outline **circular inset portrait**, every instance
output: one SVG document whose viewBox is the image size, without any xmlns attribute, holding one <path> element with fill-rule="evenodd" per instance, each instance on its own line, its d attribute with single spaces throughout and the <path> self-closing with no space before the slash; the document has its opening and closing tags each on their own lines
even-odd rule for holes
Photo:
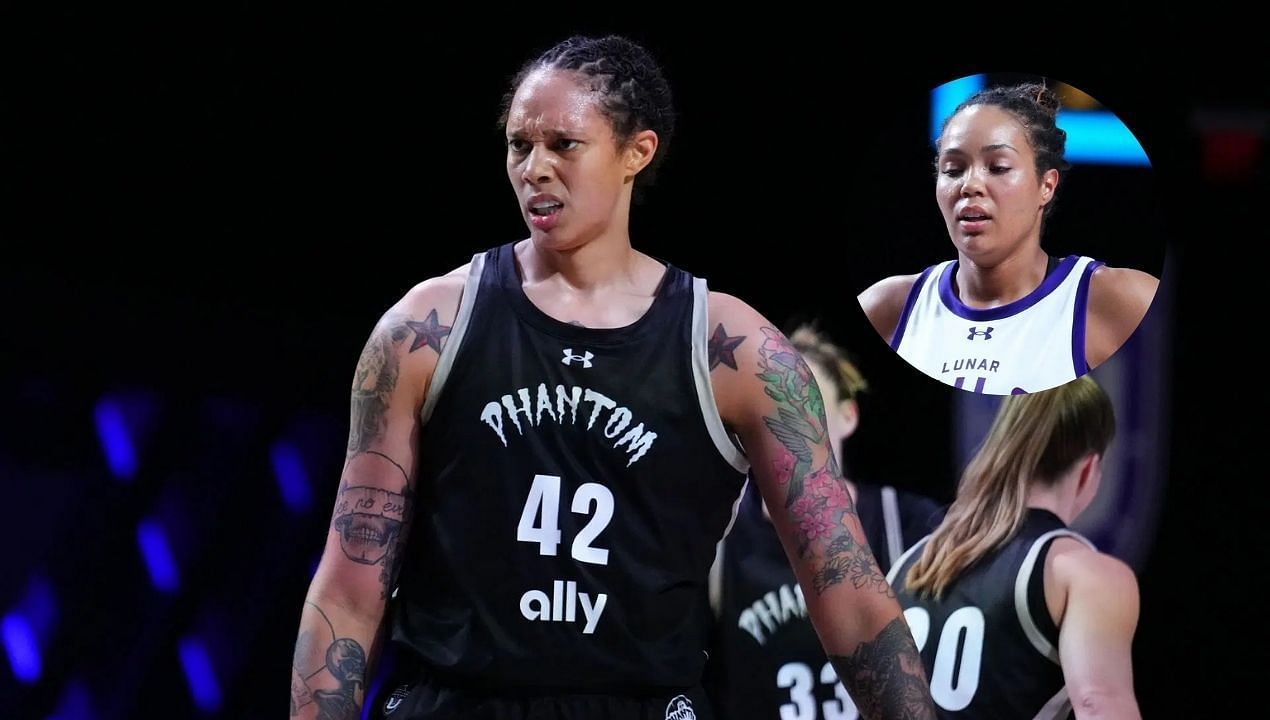
<svg viewBox="0 0 1270 720">
<path fill-rule="evenodd" d="M 900 357 L 930 377 L 966 391 L 999 395 L 1020 394 L 1056 387 L 1081 376 L 1110 358 L 1131 336 L 1148 311 L 1157 289 L 1166 246 L 1163 232 L 1154 227 L 1158 215 L 1147 153 L 1119 117 L 1079 89 L 1047 78 L 997 74 L 963 77 L 931 91 L 929 135 L 912 142 L 929 142 L 931 164 L 902 168 L 903 208 L 892 207 L 898 216 L 914 217 L 884 254 L 865 252 L 874 262 L 875 274 L 857 299 L 873 327 Z M 924 196 L 914 178 L 933 194 Z"/>
</svg>

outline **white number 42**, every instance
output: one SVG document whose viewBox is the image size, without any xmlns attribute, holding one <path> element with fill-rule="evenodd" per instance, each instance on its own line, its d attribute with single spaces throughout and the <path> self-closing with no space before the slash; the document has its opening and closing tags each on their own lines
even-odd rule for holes
<svg viewBox="0 0 1270 720">
<path fill-rule="evenodd" d="M 540 555 L 555 557 L 563 536 L 558 524 L 561 483 L 560 476 L 538 474 L 534 478 L 517 528 L 517 541 L 538 543 Z M 592 564 L 606 565 L 608 561 L 608 550 L 591 545 L 611 521 L 614 510 L 614 499 L 610 490 L 601 484 L 585 483 L 578 487 L 573 496 L 571 511 L 578 514 L 594 513 L 589 522 L 579 531 L 572 544 L 571 555 L 576 560 Z"/>
</svg>

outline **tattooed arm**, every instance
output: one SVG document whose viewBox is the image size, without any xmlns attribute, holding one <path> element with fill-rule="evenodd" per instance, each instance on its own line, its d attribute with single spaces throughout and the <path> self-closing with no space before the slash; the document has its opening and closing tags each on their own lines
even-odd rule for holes
<svg viewBox="0 0 1270 720">
<path fill-rule="evenodd" d="M 711 380 L 722 418 L 739 437 L 752 464 L 752 480 L 757 483 L 803 591 L 811 619 L 843 684 L 866 719 L 933 719 L 935 715 L 922 662 L 892 591 L 876 564 L 831 449 L 821 395 L 809 368 L 782 333 L 738 299 L 712 293 L 709 311 Z"/>
<path fill-rule="evenodd" d="M 323 556 L 312 581 L 302 611 L 292 670 L 290 716 L 318 720 L 356 720 L 377 654 L 386 601 L 392 591 L 412 517 L 419 413 L 431 378 L 455 317 L 466 272 L 461 270 L 417 285 L 382 317 L 373 330 L 358 361 L 352 384 L 349 440 Z"/>
</svg>

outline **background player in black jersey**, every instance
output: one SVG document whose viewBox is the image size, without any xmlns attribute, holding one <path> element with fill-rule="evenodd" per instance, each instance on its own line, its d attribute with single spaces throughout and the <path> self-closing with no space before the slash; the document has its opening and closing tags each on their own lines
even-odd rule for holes
<svg viewBox="0 0 1270 720">
<path fill-rule="evenodd" d="M 813 720 L 824 717 L 851 720 L 860 716 L 837 678 L 806 615 L 803 596 L 759 492 L 752 483 L 746 489 L 728 536 L 721 543 L 711 579 L 711 601 L 718 619 L 705 683 L 717 712 L 730 720 L 766 719 Z M 845 479 L 870 545 L 881 567 L 888 570 L 907 548 L 932 531 L 943 517 L 942 506 L 934 500 L 888 486 Z M 843 442 L 855 432 L 861 419 L 857 397 L 868 388 L 866 380 L 844 351 L 811 325 L 801 325 L 790 334 L 790 341 L 807 362 L 823 393 L 829 439 L 841 465 Z"/>
<path fill-rule="evenodd" d="M 944 718 L 1065 718 L 1074 707 L 1076 718 L 1134 719 L 1140 717 L 1133 690 L 1131 647 L 1138 616 L 1138 586 L 1132 570 L 1122 561 L 1102 553 L 1066 527 L 1091 503 L 1099 487 L 1102 458 L 1114 434 L 1114 412 L 1108 397 L 1088 375 L 1052 390 L 1005 398 L 982 446 L 965 469 L 957 495 L 939 529 L 911 550 L 890 572 L 931 680 L 931 694 Z"/>
<path fill-rule="evenodd" d="M 372 333 L 355 372 L 348 452 L 325 551 L 304 604 L 292 675 L 292 716 L 354 718 L 378 651 L 386 599 L 394 590 L 426 620 L 438 599 L 468 589 L 459 574 L 394 584 L 398 565 L 417 556 L 462 555 L 451 536 L 429 534 L 426 548 L 417 539 L 441 523 L 464 523 L 463 532 L 500 536 L 521 519 L 521 529 L 555 549 L 561 530 L 548 530 L 548 513 L 519 515 L 524 489 L 514 497 L 487 497 L 480 506 L 455 507 L 454 498 L 472 488 L 434 485 L 420 467 L 457 471 L 446 459 L 419 454 L 420 444 L 452 427 L 480 425 L 481 409 L 450 413 L 456 372 L 475 383 L 468 367 L 446 365 L 447 352 L 479 356 L 479 349 L 449 335 L 466 321 L 461 311 L 495 316 L 494 290 L 524 299 L 520 309 L 557 335 L 570 323 L 581 337 L 604 338 L 634 332 L 663 301 L 669 268 L 632 248 L 627 226 L 633 186 L 658 163 L 674 124 L 669 89 L 655 63 L 643 49 L 621 38 L 573 38 L 528 64 L 515 80 L 506 113 L 507 171 L 531 237 L 492 252 L 485 272 L 469 274 L 469 267 L 418 284 L 385 314 Z M 924 672 L 894 596 L 874 561 L 830 446 L 820 393 L 810 370 L 785 337 L 738 299 L 713 292 L 702 307 L 703 372 L 697 393 L 667 403 L 695 411 L 700 426 L 702 404 L 712 405 L 704 424 L 722 421 L 744 449 L 805 592 L 808 611 L 836 668 L 868 718 L 933 718 Z M 566 665 L 582 676 L 590 669 L 571 660 L 584 651 L 601 663 L 622 660 L 635 676 L 648 670 L 630 662 L 628 647 L 585 647 L 586 632 L 511 618 L 508 633 L 555 632 L 561 643 L 515 646 L 485 624 L 478 603 L 502 603 L 515 616 L 516 598 L 471 596 L 474 605 L 456 642 L 484 642 L 497 648 L 464 677 L 469 687 L 446 687 L 430 675 L 424 693 L 447 707 L 431 717 L 523 717 L 706 718 L 709 711 L 680 694 L 667 701 L 619 672 L 607 677 L 603 702 L 591 686 L 548 698 L 571 679 L 559 676 L 537 696 L 530 687 L 505 698 L 500 692 L 515 676 L 481 677 L 481 667 L 498 667 L 502 653 L 528 660 L 526 674 Z M 677 596 L 699 598 L 732 499 L 719 497 L 706 511 L 722 522 L 683 536 L 691 548 L 676 550 L 654 535 L 640 539 L 660 552 L 630 558 L 644 578 L 662 574 L 691 550 L 698 575 L 664 588 L 668 599 L 615 597 L 611 602 L 633 622 L 665 614 L 657 605 Z M 664 483 L 675 498 L 649 500 L 650 507 L 609 509 L 627 525 L 637 519 L 658 528 L 657 514 L 674 518 L 664 532 L 684 530 L 673 505 L 707 493 L 705 482 L 690 469 L 642 481 Z M 579 372 L 598 357 L 573 345 L 549 359 L 527 358 L 530 348 L 509 348 L 486 360 L 490 374 L 533 362 L 545 373 Z M 600 452 L 562 432 L 538 440 L 533 461 L 558 462 L 580 472 Z M 459 572 L 512 576 L 522 570 L 513 557 L 517 536 Z M 472 447 L 450 447 L 457 464 L 499 461 L 528 441 L 526 433 L 508 439 L 500 429 L 488 457 L 473 457 Z M 619 545 L 623 528 L 613 519 L 603 551 L 583 543 L 582 551 L 629 558 L 633 549 Z M 564 557 L 567 547 L 525 561 L 585 574 L 594 571 Z M 608 583 L 640 586 L 635 569 L 616 563 L 604 566 Z M 450 376 L 431 417 L 430 386 L 445 370 Z M 640 472 L 662 447 L 620 465 Z M 639 492 L 607 477 L 610 494 Z M 701 646 L 685 649 L 689 663 L 703 662 Z M 507 433 L 519 411 L 508 394 Z M 597 507 L 574 496 L 574 514 Z M 494 439 L 493 414 L 479 441 Z M 667 334 L 661 341 L 676 349 L 679 335 Z M 540 620 L 560 620 L 559 604 Z M 469 339 L 485 330 L 472 318 Z M 711 452 L 680 454 L 689 463 Z M 692 687 L 699 678 L 681 677 L 675 683 Z M 551 509 L 551 523 L 572 518 Z M 618 633 L 611 621 L 595 631 Z M 510 274 L 516 287 L 496 287 Z M 504 479 L 464 476 L 472 483 Z M 690 357 L 672 363 L 686 370 Z"/>
</svg>

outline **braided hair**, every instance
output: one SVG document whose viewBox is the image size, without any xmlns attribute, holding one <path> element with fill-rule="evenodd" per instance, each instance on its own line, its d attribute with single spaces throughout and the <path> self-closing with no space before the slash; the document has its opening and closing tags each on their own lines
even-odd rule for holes
<svg viewBox="0 0 1270 720">
<path fill-rule="evenodd" d="M 500 123 L 505 125 L 515 92 L 531 73 L 545 69 L 573 71 L 586 78 L 592 91 L 601 95 L 600 109 L 611 125 L 619 145 L 623 145 L 639 132 L 652 129 L 658 136 L 658 149 L 647 167 L 635 177 L 636 188 L 650 184 L 666 154 L 675 128 L 675 115 L 670 88 L 658 64 L 646 49 L 628 39 L 613 35 L 598 38 L 579 36 L 571 37 L 555 45 L 524 65 L 516 75 L 503 99 Z"/>
</svg>

